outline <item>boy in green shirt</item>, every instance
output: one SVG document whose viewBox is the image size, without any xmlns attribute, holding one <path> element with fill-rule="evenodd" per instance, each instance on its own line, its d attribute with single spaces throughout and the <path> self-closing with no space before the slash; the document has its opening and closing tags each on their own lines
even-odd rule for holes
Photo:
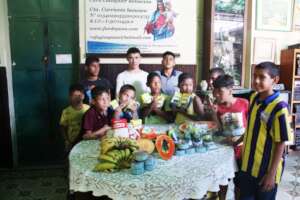
<svg viewBox="0 0 300 200">
<path fill-rule="evenodd" d="M 64 138 L 65 144 L 65 148 L 66 152 L 69 152 L 74 145 L 75 145 L 78 140 L 80 136 L 81 124 L 82 118 L 84 114 L 89 108 L 89 106 L 85 104 L 83 104 L 84 94 L 84 87 L 79 84 L 75 84 L 70 86 L 69 91 L 69 98 L 70 106 L 69 106 L 62 111 L 62 113 L 60 121 L 61 130 Z"/>
<path fill-rule="evenodd" d="M 161 80 L 160 76 L 156 73 L 155 72 L 151 72 L 147 77 L 147 86 L 150 88 L 151 92 L 149 93 L 144 93 L 141 97 L 142 110 L 142 114 L 144 121 L 145 124 L 165 124 L 171 122 L 173 117 L 172 116 L 171 107 L 170 109 L 169 102 L 170 98 L 166 95 L 162 93 L 161 92 Z"/>
</svg>

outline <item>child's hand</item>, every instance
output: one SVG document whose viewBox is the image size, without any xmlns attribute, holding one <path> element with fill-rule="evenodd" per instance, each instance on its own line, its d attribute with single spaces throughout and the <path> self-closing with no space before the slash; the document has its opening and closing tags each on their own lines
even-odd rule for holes
<svg viewBox="0 0 300 200">
<path fill-rule="evenodd" d="M 117 112 L 121 113 L 124 108 L 126 107 L 128 103 L 121 103 L 116 109 Z"/>
<path fill-rule="evenodd" d="M 150 109 L 154 111 L 157 109 L 157 102 L 156 98 L 153 98 L 153 100 L 150 106 Z"/>
<path fill-rule="evenodd" d="M 236 145 L 232 137 L 226 137 L 226 139 L 224 140 L 227 145 L 232 146 L 236 146 Z"/>
<path fill-rule="evenodd" d="M 90 90 L 91 90 L 96 87 L 96 85 L 92 85 L 88 87 L 89 89 Z"/>
<path fill-rule="evenodd" d="M 111 129 L 111 127 L 107 125 L 104 125 L 103 129 L 105 132 Z"/>
<path fill-rule="evenodd" d="M 268 191 L 272 190 L 275 186 L 275 175 L 271 173 L 268 172 L 262 179 L 260 183 L 261 187 L 263 191 Z"/>
<path fill-rule="evenodd" d="M 130 110 L 134 112 L 136 112 L 138 108 L 138 104 L 136 102 L 132 102 L 130 106 Z"/>
</svg>

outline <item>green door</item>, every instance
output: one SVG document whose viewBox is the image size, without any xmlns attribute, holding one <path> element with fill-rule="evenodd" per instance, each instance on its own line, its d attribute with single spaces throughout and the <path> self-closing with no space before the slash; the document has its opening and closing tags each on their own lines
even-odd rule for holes
<svg viewBox="0 0 300 200">
<path fill-rule="evenodd" d="M 63 159 L 63 143 L 58 124 L 61 111 L 68 104 L 68 88 L 71 83 L 75 82 L 77 77 L 78 55 L 78 10 L 77 1 L 73 0 L 9 0 L 10 29 L 12 60 L 13 65 L 12 68 L 16 126 L 19 164 L 24 165 L 56 163 Z M 72 62 L 65 64 L 57 64 L 56 60 L 57 54 L 67 54 L 68 57 L 72 56 Z"/>
</svg>

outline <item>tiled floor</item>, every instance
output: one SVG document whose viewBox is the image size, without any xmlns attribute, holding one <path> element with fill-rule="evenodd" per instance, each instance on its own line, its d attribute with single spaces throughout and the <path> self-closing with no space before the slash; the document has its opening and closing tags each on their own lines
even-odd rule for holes
<svg viewBox="0 0 300 200">
<path fill-rule="evenodd" d="M 25 169 L 14 171 L 0 170 L 0 200 L 65 200 L 67 196 L 68 183 L 67 176 L 67 171 L 62 168 L 50 168 L 48 169 Z M 279 200 L 300 200 L 300 152 L 291 152 L 287 158 L 285 171 L 283 176 L 282 181 L 279 187 L 277 198 Z M 231 194 L 229 200 L 233 199 Z M 231 190 L 228 192 L 232 194 Z M 232 185 L 230 188 L 233 189 Z"/>
</svg>

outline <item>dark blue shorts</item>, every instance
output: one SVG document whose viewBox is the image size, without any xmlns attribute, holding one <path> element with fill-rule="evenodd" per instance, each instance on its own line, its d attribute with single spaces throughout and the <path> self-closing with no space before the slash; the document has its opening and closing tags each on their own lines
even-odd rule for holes
<svg viewBox="0 0 300 200">
<path fill-rule="evenodd" d="M 260 187 L 259 182 L 261 181 L 257 178 L 252 177 L 252 176 L 247 173 L 239 171 L 237 179 L 238 179 L 238 186 L 240 190 L 240 200 L 274 200 L 276 199 L 277 187 L 277 183 L 276 186 L 270 191 L 266 191 L 268 192 L 262 191 L 261 185 Z"/>
</svg>

